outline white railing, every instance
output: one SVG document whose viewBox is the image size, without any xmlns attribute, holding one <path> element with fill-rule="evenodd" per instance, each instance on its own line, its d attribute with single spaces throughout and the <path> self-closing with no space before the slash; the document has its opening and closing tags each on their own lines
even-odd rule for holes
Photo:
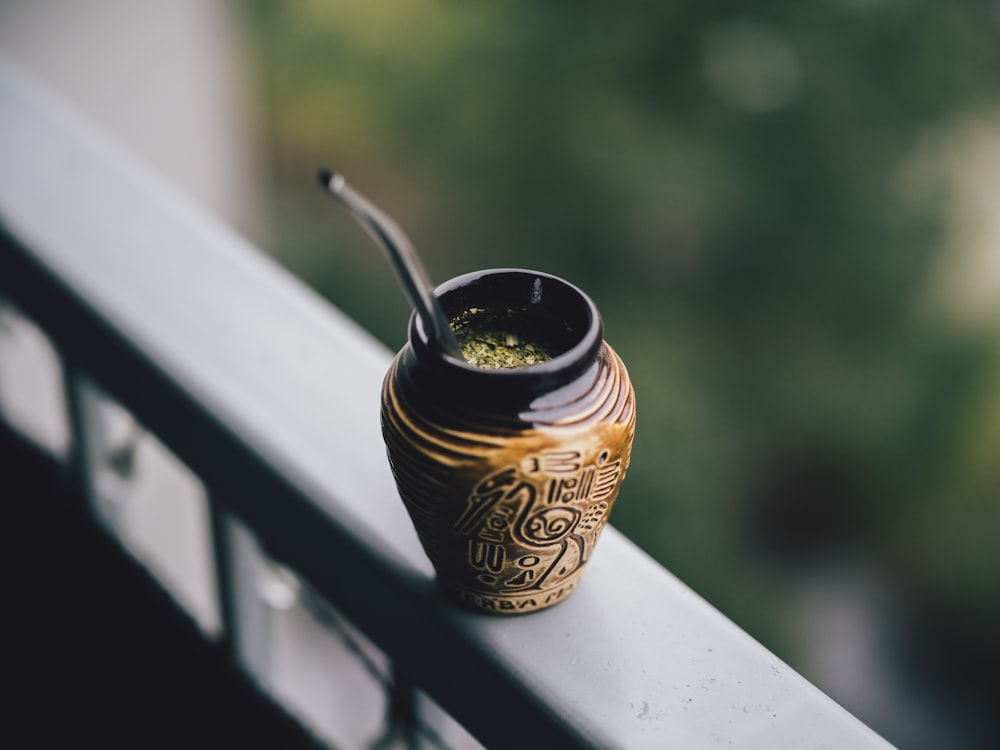
<svg viewBox="0 0 1000 750">
<path fill-rule="evenodd" d="M 379 430 L 377 396 L 391 353 L 253 247 L 205 215 L 9 65 L 0 65 L 0 280 L 10 322 L 63 372 L 70 429 L 38 429 L 39 442 L 64 451 L 103 527 L 124 545 L 271 696 L 337 747 L 365 747 L 394 734 L 405 745 L 428 747 L 781 747 L 878 748 L 887 743 L 773 656 L 612 528 L 606 530 L 579 590 L 556 608 L 518 618 L 491 618 L 458 609 L 441 595 L 393 484 Z M 0 415 L 16 425 L 21 419 L 0 384 Z"/>
</svg>

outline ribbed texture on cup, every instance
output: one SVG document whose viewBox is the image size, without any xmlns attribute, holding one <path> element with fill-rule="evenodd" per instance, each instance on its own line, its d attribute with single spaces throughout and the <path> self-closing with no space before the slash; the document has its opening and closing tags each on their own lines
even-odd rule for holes
<svg viewBox="0 0 1000 750">
<path fill-rule="evenodd" d="M 517 398 L 516 390 L 494 400 L 489 389 L 459 393 L 439 385 L 408 344 L 395 359 L 384 381 L 381 416 L 388 457 L 401 495 L 425 549 L 447 590 L 471 607 L 504 615 L 532 611 L 560 602 L 576 584 L 610 512 L 628 464 L 635 424 L 635 397 L 623 362 L 603 341 L 591 362 L 548 392 Z"/>
</svg>

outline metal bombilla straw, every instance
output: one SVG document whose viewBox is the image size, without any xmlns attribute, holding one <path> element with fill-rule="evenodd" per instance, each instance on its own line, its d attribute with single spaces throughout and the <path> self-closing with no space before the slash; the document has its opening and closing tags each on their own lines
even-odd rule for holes
<svg viewBox="0 0 1000 750">
<path fill-rule="evenodd" d="M 351 211 L 366 231 L 385 252 L 407 297 L 422 321 L 431 345 L 448 355 L 464 362 L 465 358 L 438 299 L 432 294 L 432 288 L 422 263 L 409 239 L 392 219 L 351 187 L 341 175 L 323 167 L 318 174 L 319 182 L 337 199 Z"/>
</svg>

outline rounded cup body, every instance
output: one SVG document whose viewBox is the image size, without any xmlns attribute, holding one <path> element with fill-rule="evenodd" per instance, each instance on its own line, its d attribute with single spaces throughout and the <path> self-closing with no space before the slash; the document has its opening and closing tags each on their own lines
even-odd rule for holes
<svg viewBox="0 0 1000 750">
<path fill-rule="evenodd" d="M 411 321 L 409 339 L 390 367 L 383 386 L 381 419 L 389 460 L 402 498 L 445 590 L 471 608 L 495 614 L 527 613 L 559 603 L 575 588 L 606 521 L 628 466 L 635 425 L 635 397 L 624 364 L 603 339 L 600 315 L 584 292 L 556 277 L 527 270 L 501 269 L 468 274 L 443 284 L 436 292 L 447 314 L 454 317 L 471 307 L 522 310 L 540 325 L 556 331 L 552 361 L 508 370 L 483 370 L 445 355 L 431 346 L 416 315 Z"/>
</svg>

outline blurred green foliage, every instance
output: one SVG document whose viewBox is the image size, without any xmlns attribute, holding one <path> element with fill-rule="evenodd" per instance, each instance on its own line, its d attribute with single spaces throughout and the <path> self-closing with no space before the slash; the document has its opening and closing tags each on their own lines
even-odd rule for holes
<svg viewBox="0 0 1000 750">
<path fill-rule="evenodd" d="M 437 0 L 257 1 L 250 16 L 273 195 L 273 250 L 281 260 L 394 349 L 402 344 L 408 311 L 385 262 L 349 218 L 315 188 L 315 168 L 329 163 L 396 218 L 415 241 L 436 280 L 484 267 L 522 266 L 556 273 L 587 289 L 604 313 L 606 335 L 630 368 L 638 396 L 639 420 L 633 463 L 612 521 L 635 541 L 772 647 L 780 642 L 782 625 L 767 604 L 780 599 L 781 580 L 760 573 L 760 557 L 856 554 L 889 570 L 907 586 L 945 592 L 975 616 L 1000 620 L 996 531 L 1000 526 L 1000 307 L 963 317 L 942 289 L 954 262 L 948 150 L 976 123 L 990 123 L 1000 138 L 1000 20 L 987 3 L 822 2 L 609 4 L 580 2 L 470 4 Z"/>
</svg>

